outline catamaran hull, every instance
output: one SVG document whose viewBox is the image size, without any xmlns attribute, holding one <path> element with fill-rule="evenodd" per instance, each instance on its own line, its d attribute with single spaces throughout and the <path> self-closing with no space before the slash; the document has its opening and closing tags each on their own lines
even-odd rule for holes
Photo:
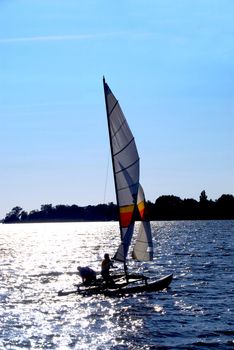
<svg viewBox="0 0 234 350">
<path fill-rule="evenodd" d="M 139 293 L 146 292 L 156 292 L 168 288 L 173 278 L 173 274 L 166 276 L 158 280 L 142 284 L 124 287 L 125 288 L 113 289 L 109 289 L 105 291 L 104 290 L 104 295 L 108 296 L 123 295 Z"/>
<path fill-rule="evenodd" d="M 65 291 L 59 291 L 58 296 L 65 296 L 71 294 L 79 294 L 85 296 L 97 295 L 114 296 L 120 296 L 138 293 L 147 292 L 155 292 L 163 290 L 168 288 L 173 278 L 173 273 L 155 281 L 150 281 L 134 285 L 129 284 L 125 286 L 121 286 L 112 288 L 104 288 L 100 286 L 95 286 L 88 288 L 75 290 Z"/>
</svg>

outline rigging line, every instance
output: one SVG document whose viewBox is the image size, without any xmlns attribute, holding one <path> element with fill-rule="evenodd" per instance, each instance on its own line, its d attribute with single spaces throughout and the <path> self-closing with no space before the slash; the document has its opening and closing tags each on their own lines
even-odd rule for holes
<svg viewBox="0 0 234 350">
<path fill-rule="evenodd" d="M 106 174 L 104 189 L 104 195 L 103 202 L 105 205 L 106 201 L 106 194 L 107 188 L 108 178 L 109 170 L 110 156 L 110 152 L 108 152 L 108 157 L 107 161 Z"/>
</svg>

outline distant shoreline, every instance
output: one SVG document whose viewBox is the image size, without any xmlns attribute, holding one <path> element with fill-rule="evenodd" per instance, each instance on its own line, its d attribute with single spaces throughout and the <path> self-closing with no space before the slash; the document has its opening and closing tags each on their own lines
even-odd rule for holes
<svg viewBox="0 0 234 350">
<path fill-rule="evenodd" d="M 182 200 L 181 198 L 173 195 L 167 195 L 161 196 L 153 203 L 149 201 L 145 203 L 146 207 L 145 214 L 145 219 L 150 221 L 179 220 L 234 220 L 234 196 L 230 194 L 223 194 L 221 197 L 214 201 L 208 200 L 205 191 L 202 190 L 199 202 L 191 198 Z M 3 223 L 36 223 L 59 222 L 97 222 L 118 221 L 118 209 L 116 205 L 112 203 L 106 204 L 90 205 L 83 207 L 78 206 L 74 204 L 70 206 L 66 205 L 61 205 L 52 206 L 52 204 L 42 204 L 40 210 L 33 210 L 28 213 L 18 206 L 14 207 L 1 221 Z M 134 212 L 134 220 L 136 221 L 140 220 L 139 212 Z"/>
<path fill-rule="evenodd" d="M 43 224 L 50 223 L 48 224 L 59 223 L 88 223 L 107 222 L 113 222 L 118 223 L 118 220 L 114 221 L 116 220 L 94 221 L 95 220 L 89 221 L 66 221 L 62 220 L 60 221 L 44 221 L 26 222 L 17 222 L 5 223 L 1 221 L 0 220 L 0 224 L 5 225 L 30 224 Z M 179 221 L 177 222 L 184 221 L 234 221 L 234 217 L 233 219 L 164 219 L 150 220 L 151 222 L 155 222 L 174 221 Z M 136 221 L 136 223 L 139 222 L 141 221 Z"/>
</svg>

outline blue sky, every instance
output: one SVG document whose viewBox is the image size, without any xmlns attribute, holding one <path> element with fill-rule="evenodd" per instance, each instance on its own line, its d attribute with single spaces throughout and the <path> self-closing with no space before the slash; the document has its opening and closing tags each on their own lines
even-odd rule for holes
<svg viewBox="0 0 234 350">
<path fill-rule="evenodd" d="M 109 149 L 102 81 L 103 74 L 118 99 L 134 134 L 141 159 L 141 180 L 147 199 L 153 201 L 160 195 L 173 194 L 183 198 L 199 198 L 200 192 L 205 189 L 208 197 L 214 200 L 224 193 L 234 194 L 234 40 L 234 2 L 230 0 L 121 0 L 114 2 L 103 0 L 68 1 L 52 0 L 2 0 L 0 4 L 0 149 L 1 164 L 0 185 L 0 218 L 18 204 L 26 210 L 39 209 L 42 203 L 84 205 L 115 201 L 112 175 L 110 166 L 106 192 L 105 187 L 109 153 Z"/>
</svg>

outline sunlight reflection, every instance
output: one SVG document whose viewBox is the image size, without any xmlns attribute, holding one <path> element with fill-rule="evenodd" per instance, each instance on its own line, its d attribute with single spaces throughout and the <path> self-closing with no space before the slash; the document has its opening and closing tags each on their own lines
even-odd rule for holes
<svg viewBox="0 0 234 350">
<path fill-rule="evenodd" d="M 159 313 L 164 314 L 166 313 L 163 307 L 159 305 L 155 305 L 153 308 L 155 312 Z"/>
<path fill-rule="evenodd" d="M 203 223 L 152 223 L 156 256 L 155 260 L 149 263 L 129 262 L 129 270 L 160 275 L 167 273 L 169 268 L 175 275 L 171 290 L 155 293 L 144 293 L 127 297 L 109 298 L 102 296 L 84 297 L 74 294 L 64 297 L 57 296 L 60 289 L 73 289 L 80 281 L 77 271 L 77 265 L 90 266 L 100 273 L 100 264 L 104 253 L 108 252 L 112 257 L 119 243 L 118 223 L 78 223 L 1 225 L 0 243 L 1 289 L 0 299 L 1 327 L 0 349 L 30 348 L 35 349 L 72 349 L 81 350 L 136 349 L 157 348 L 158 334 L 171 334 L 173 324 L 176 332 L 182 334 L 180 339 L 185 340 L 196 316 L 198 328 L 200 333 L 200 325 L 206 324 L 212 332 L 215 321 L 222 329 L 224 320 L 231 322 L 230 298 L 223 298 L 217 295 L 219 283 L 212 279 L 214 275 L 227 281 L 222 284 L 222 292 L 230 296 L 231 274 L 230 257 L 218 255 L 215 246 L 212 253 L 209 243 L 206 251 L 203 243 L 201 252 L 198 236 L 191 235 L 190 231 L 198 225 L 205 227 Z M 162 336 L 160 346 L 164 347 L 168 346 L 167 336 Z M 199 252 L 199 256 L 189 254 L 195 248 Z M 222 236 L 222 231 L 216 231 L 212 235 Z M 179 315 L 181 320 L 185 320 L 182 327 L 178 320 Z M 207 253 L 210 254 L 209 263 L 207 268 Z M 226 232 L 222 239 L 229 239 Z M 223 273 L 229 268 L 230 274 Z M 233 232 L 233 225 L 228 232 Z M 217 302 L 213 308 L 212 301 Z M 224 223 L 219 224 L 222 228 Z"/>
</svg>

